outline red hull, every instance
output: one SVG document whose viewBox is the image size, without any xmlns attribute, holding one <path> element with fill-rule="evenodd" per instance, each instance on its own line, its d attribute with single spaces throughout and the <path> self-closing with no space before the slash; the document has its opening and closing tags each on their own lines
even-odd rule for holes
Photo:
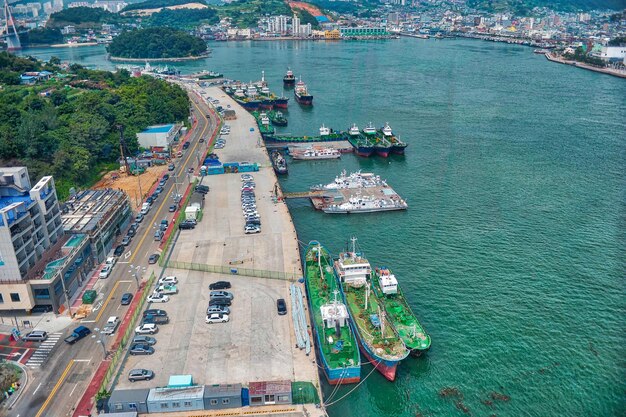
<svg viewBox="0 0 626 417">
<path fill-rule="evenodd" d="M 374 365 L 377 370 L 388 380 L 392 382 L 395 380 L 397 366 L 397 362 L 392 366 L 388 366 L 381 362 L 374 360 L 363 347 L 361 343 L 360 339 L 357 335 L 357 340 L 362 354 L 367 358 L 370 363 Z"/>
<path fill-rule="evenodd" d="M 274 103 L 274 108 L 279 108 L 286 109 L 288 108 L 288 104 L 278 104 Z"/>
</svg>

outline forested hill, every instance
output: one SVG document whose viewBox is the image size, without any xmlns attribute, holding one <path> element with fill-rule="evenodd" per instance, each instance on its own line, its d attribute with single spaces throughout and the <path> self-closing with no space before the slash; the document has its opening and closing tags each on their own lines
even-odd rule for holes
<svg viewBox="0 0 626 417">
<path fill-rule="evenodd" d="M 0 166 L 27 165 L 34 180 L 44 175 L 54 175 L 60 198 L 66 198 L 70 187 L 86 188 L 97 181 L 102 170 L 119 167 L 119 136 L 118 125 L 124 126 L 125 137 L 131 151 L 137 150 L 136 133 L 153 124 L 179 122 L 187 119 L 189 112 L 189 101 L 185 92 L 178 86 L 150 77 L 131 78 L 127 71 L 111 72 L 89 70 L 73 64 L 68 72 L 62 72 L 58 67 L 2 52 L 0 56 L 0 72 L 10 81 L 24 71 L 34 71 L 45 69 L 55 73 L 53 79 L 29 86 L 3 84 L 0 90 Z"/>
<path fill-rule="evenodd" d="M 189 57 L 204 55 L 207 51 L 207 44 L 202 39 L 190 35 L 185 32 L 166 27 L 155 27 L 124 32 L 114 38 L 112 42 L 107 46 L 107 50 L 112 57 L 143 59 L 172 58 Z"/>
</svg>

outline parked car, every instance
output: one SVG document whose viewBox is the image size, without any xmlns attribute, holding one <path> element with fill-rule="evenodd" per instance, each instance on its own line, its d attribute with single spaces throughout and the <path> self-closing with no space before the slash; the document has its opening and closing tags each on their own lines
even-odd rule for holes
<svg viewBox="0 0 626 417">
<path fill-rule="evenodd" d="M 135 236 L 136 232 L 136 227 L 132 225 L 131 225 L 127 233 L 128 236 L 132 238 L 133 237 Z"/>
<path fill-rule="evenodd" d="M 166 184 L 167 180 L 163 178 L 159 181 L 159 186 L 162 187 Z"/>
<path fill-rule="evenodd" d="M 167 316 L 156 316 L 148 315 L 143 317 L 142 325 L 143 324 L 153 324 L 160 325 L 169 323 L 169 317 Z"/>
<path fill-rule="evenodd" d="M 259 233 L 261 232 L 261 228 L 257 226 L 253 226 L 252 225 L 248 226 L 245 226 L 244 233 L 247 234 L 254 234 Z"/>
<path fill-rule="evenodd" d="M 104 279 L 108 278 L 111 273 L 112 269 L 112 266 L 110 265 L 106 265 L 100 270 L 99 277 L 100 279 Z"/>
<path fill-rule="evenodd" d="M 132 239 L 132 237 L 128 235 L 126 235 L 122 240 L 120 245 L 127 246 L 131 243 Z"/>
<path fill-rule="evenodd" d="M 159 186 L 155 189 L 154 193 L 157 194 L 157 195 L 162 193 L 164 189 L 163 186 Z"/>
<path fill-rule="evenodd" d="M 189 148 L 190 146 L 190 142 L 186 142 L 184 143 L 183 144 L 182 149 L 185 150 Z"/>
<path fill-rule="evenodd" d="M 158 332 L 158 327 L 156 324 L 150 323 L 145 323 L 147 324 L 142 324 L 135 329 L 136 334 L 154 334 Z"/>
<path fill-rule="evenodd" d="M 210 293 L 210 297 L 211 299 L 216 298 L 226 298 L 230 300 L 234 300 L 234 296 L 231 292 L 218 290 L 219 291 L 211 291 Z"/>
<path fill-rule="evenodd" d="M 136 344 L 152 345 L 156 344 L 156 340 L 154 337 L 143 335 L 137 335 L 133 338 L 131 343 Z"/>
<path fill-rule="evenodd" d="M 277 300 L 277 311 L 279 315 L 286 315 L 287 313 L 287 308 L 285 300 L 281 298 Z"/>
<path fill-rule="evenodd" d="M 231 304 L 231 300 L 227 298 L 211 298 L 209 302 L 209 306 L 230 306 Z"/>
<path fill-rule="evenodd" d="M 133 294 L 131 293 L 124 293 L 121 298 L 121 305 L 129 305 L 131 302 L 133 298 Z"/>
<path fill-rule="evenodd" d="M 177 277 L 175 276 L 164 276 L 166 277 L 162 277 L 159 281 L 159 285 L 166 284 L 177 284 L 178 282 Z"/>
<path fill-rule="evenodd" d="M 241 174 L 241 180 L 244 181 L 251 181 L 255 178 L 250 174 Z"/>
<path fill-rule="evenodd" d="M 110 256 L 109 258 L 108 256 L 105 262 L 105 265 L 110 265 L 112 267 L 116 264 L 117 260 L 117 258 L 113 256 Z"/>
<path fill-rule="evenodd" d="M 172 163 L 168 165 L 168 171 L 174 171 L 175 167 L 176 166 Z"/>
<path fill-rule="evenodd" d="M 198 188 L 196 187 L 194 191 L 197 193 L 203 194 L 206 195 L 209 191 L 208 189 Z"/>
<path fill-rule="evenodd" d="M 117 316 L 112 316 L 108 318 L 108 319 L 102 330 L 102 333 L 108 335 L 112 335 L 120 324 L 120 320 Z"/>
<path fill-rule="evenodd" d="M 156 264 L 156 263 L 159 259 L 160 255 L 155 253 L 155 254 L 150 255 L 149 260 L 148 259 L 149 264 Z"/>
<path fill-rule="evenodd" d="M 164 285 L 159 285 L 156 289 L 156 291 L 162 294 L 177 294 L 178 290 L 176 286 L 172 284 L 162 284 Z"/>
<path fill-rule="evenodd" d="M 124 245 L 119 245 L 115 248 L 114 253 L 115 256 L 120 256 L 124 253 L 125 247 Z"/>
<path fill-rule="evenodd" d="M 209 285 L 209 289 L 212 290 L 216 290 L 227 289 L 231 288 L 231 283 L 227 281 L 218 281 Z"/>
<path fill-rule="evenodd" d="M 136 344 L 130 346 L 129 353 L 131 355 L 150 355 L 154 353 L 154 348 L 148 345 Z"/>
<path fill-rule="evenodd" d="M 147 297 L 147 301 L 155 303 L 159 302 L 160 303 L 164 303 L 169 301 L 169 296 L 161 294 L 157 292 L 154 293 Z"/>
<path fill-rule="evenodd" d="M 177 204 L 173 204 L 169 206 L 169 212 L 175 212 L 177 210 L 178 206 Z"/>
<path fill-rule="evenodd" d="M 144 214 L 138 213 L 135 218 L 135 220 L 136 222 L 141 223 L 141 220 L 142 222 L 144 216 L 142 215 Z"/>
<path fill-rule="evenodd" d="M 146 203 L 152 204 L 154 202 L 155 198 L 153 195 L 148 197 L 147 196 Z"/>
<path fill-rule="evenodd" d="M 209 315 L 213 313 L 231 314 L 230 313 L 230 311 L 229 307 L 225 306 L 220 306 L 214 305 L 208 307 L 207 310 L 206 314 Z"/>
<path fill-rule="evenodd" d="M 143 316 L 145 317 L 149 315 L 158 316 L 167 316 L 167 312 L 165 310 L 159 309 L 148 309 L 144 311 Z"/>
<path fill-rule="evenodd" d="M 230 317 L 226 314 L 218 313 L 213 313 L 211 314 L 206 316 L 205 322 L 209 324 L 218 323 L 228 322 Z"/>
<path fill-rule="evenodd" d="M 166 174 L 163 175 L 162 180 L 167 181 L 170 177 L 170 175 L 166 173 Z"/>
<path fill-rule="evenodd" d="M 22 340 L 25 341 L 37 342 L 41 342 L 45 341 L 48 337 L 48 333 L 44 331 L 36 330 L 35 330 L 28 333 L 21 337 Z"/>
<path fill-rule="evenodd" d="M 192 223 L 185 221 L 184 221 L 179 224 L 179 229 L 184 230 L 194 229 L 195 227 L 196 226 Z"/>
<path fill-rule="evenodd" d="M 134 382 L 144 380 L 150 380 L 154 378 L 154 372 L 150 370 L 144 369 L 134 369 L 129 372 L 128 377 L 128 378 L 130 382 Z M 140 346 L 144 346 L 146 345 L 142 345 Z"/>
</svg>

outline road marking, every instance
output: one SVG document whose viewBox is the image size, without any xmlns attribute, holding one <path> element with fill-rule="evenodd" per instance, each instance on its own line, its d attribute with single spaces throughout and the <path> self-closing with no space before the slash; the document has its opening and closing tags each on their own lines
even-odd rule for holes
<svg viewBox="0 0 626 417">
<path fill-rule="evenodd" d="M 124 255 L 124 259 L 128 259 L 131 256 L 132 252 L 133 251 L 128 250 L 130 251 L 127 251 Z"/>
<path fill-rule="evenodd" d="M 104 312 L 108 304 L 117 288 L 120 282 L 118 282 L 120 281 L 116 282 L 113 288 L 109 294 L 106 300 L 102 306 L 102 308 L 96 317 L 95 319 L 96 323 L 100 318 Z"/>
<path fill-rule="evenodd" d="M 81 323 L 92 323 L 96 322 L 96 320 L 81 320 Z"/>
<path fill-rule="evenodd" d="M 70 360 L 70 361 L 62 374 L 54 387 L 44 403 L 39 410 L 35 417 L 41 417 L 41 416 L 52 399 L 60 387 L 62 385 L 70 370 L 74 364 L 75 360 Z"/>
<path fill-rule="evenodd" d="M 120 261 L 116 263 L 120 264 L 128 264 L 131 262 L 125 261 Z"/>
<path fill-rule="evenodd" d="M 93 359 L 89 358 L 91 359 L 74 359 L 75 362 L 87 362 L 87 363 L 91 361 Z"/>
<path fill-rule="evenodd" d="M 70 393 L 69 396 L 73 396 L 72 395 L 76 388 L 78 384 L 79 383 L 76 383 Z"/>
<path fill-rule="evenodd" d="M 34 396 L 36 393 L 40 388 L 42 384 L 43 383 L 40 383 L 35 390 L 34 390 L 32 395 Z"/>
<path fill-rule="evenodd" d="M 98 311 L 102 306 L 102 301 L 99 301 L 92 309 L 92 311 Z"/>
<path fill-rule="evenodd" d="M 134 281 L 128 280 L 120 280 L 117 282 L 124 283 L 131 283 Z"/>
</svg>

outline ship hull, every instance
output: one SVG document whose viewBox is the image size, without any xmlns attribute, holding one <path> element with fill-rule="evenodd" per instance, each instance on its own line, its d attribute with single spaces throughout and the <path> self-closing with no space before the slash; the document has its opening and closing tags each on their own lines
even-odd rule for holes
<svg viewBox="0 0 626 417">
<path fill-rule="evenodd" d="M 287 118 L 283 120 L 271 120 L 271 123 L 276 126 L 287 126 L 288 124 Z"/>
<path fill-rule="evenodd" d="M 296 100 L 300 105 L 309 106 L 313 105 L 313 96 L 311 95 L 303 95 L 301 96 L 297 94 L 295 94 L 295 98 Z"/>
<path fill-rule="evenodd" d="M 279 99 L 275 99 L 273 103 L 273 107 L 276 108 L 287 109 L 288 107 L 289 99 L 287 98 L 277 98 Z"/>
<path fill-rule="evenodd" d="M 283 78 L 283 82 L 285 86 L 294 86 L 296 82 L 295 76 L 294 78 Z"/>
<path fill-rule="evenodd" d="M 236 99 L 236 102 L 242 106 L 245 110 L 251 111 L 258 110 L 260 106 L 261 102 L 259 101 L 249 101 L 247 102 L 239 100 Z"/>
<path fill-rule="evenodd" d="M 393 145 L 391 149 L 391 152 L 394 154 L 398 154 L 403 155 L 405 152 L 406 146 L 401 146 Z"/>
<path fill-rule="evenodd" d="M 263 99 L 260 104 L 259 107 L 262 109 L 268 110 L 272 110 L 274 106 L 274 103 L 272 99 Z"/>
<path fill-rule="evenodd" d="M 370 157 L 373 153 L 375 148 L 362 146 L 356 146 L 355 149 L 356 154 L 363 157 Z"/>
<path fill-rule="evenodd" d="M 377 155 L 387 158 L 389 155 L 391 151 L 391 147 L 375 147 L 375 151 Z"/>
<path fill-rule="evenodd" d="M 335 159 L 339 159 L 341 158 L 341 154 L 337 153 L 339 154 L 334 155 L 306 156 L 299 155 L 297 154 L 293 154 L 292 157 L 295 160 L 322 160 Z"/>
<path fill-rule="evenodd" d="M 387 211 L 391 211 L 406 210 L 408 207 L 381 207 L 379 208 L 353 209 L 337 209 L 323 208 L 322 211 L 329 214 L 348 214 L 365 213 L 369 213 Z"/>
</svg>

